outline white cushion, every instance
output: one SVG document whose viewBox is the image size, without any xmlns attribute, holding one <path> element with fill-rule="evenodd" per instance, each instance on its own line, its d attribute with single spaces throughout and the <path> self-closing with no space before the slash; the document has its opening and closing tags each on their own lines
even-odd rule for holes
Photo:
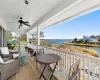
<svg viewBox="0 0 100 80">
<path fill-rule="evenodd" d="M 58 70 L 54 72 L 54 76 L 59 80 L 68 80 L 68 73 L 65 69 L 62 69 Z"/>
<path fill-rule="evenodd" d="M 13 54 L 13 58 L 17 58 L 19 55 L 20 54 Z"/>
<path fill-rule="evenodd" d="M 2 58 L 1 57 L 0 55 L 0 63 L 4 63 Z"/>
<path fill-rule="evenodd" d="M 1 50 L 1 54 L 9 54 L 9 52 L 8 47 L 2 47 Z"/>
</svg>

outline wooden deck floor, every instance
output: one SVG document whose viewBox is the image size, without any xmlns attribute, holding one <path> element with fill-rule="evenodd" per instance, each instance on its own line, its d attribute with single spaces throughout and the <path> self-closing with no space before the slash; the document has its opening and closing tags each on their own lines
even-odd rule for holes
<svg viewBox="0 0 100 80">
<path fill-rule="evenodd" d="M 30 57 L 29 60 L 29 61 L 27 65 L 20 67 L 20 70 L 18 74 L 17 72 L 17 74 L 13 76 L 9 79 L 7 80 L 38 80 L 38 75 L 36 70 L 35 63 Z"/>
<path fill-rule="evenodd" d="M 39 80 L 39 78 L 38 78 L 40 74 L 41 70 L 40 73 L 38 70 L 37 72 L 36 66 L 34 60 L 34 59 L 29 57 L 29 61 L 27 65 L 20 67 L 20 69 L 19 73 L 18 73 L 14 75 L 10 78 L 7 80 Z M 52 80 L 56 80 L 53 76 Z M 48 72 L 47 74 L 49 74 Z M 42 78 L 41 80 L 43 80 Z"/>
</svg>

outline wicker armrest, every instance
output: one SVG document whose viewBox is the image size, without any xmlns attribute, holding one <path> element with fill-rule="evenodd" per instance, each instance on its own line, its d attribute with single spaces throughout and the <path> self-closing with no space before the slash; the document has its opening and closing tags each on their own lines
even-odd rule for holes
<svg viewBox="0 0 100 80">
<path fill-rule="evenodd" d="M 0 72 L 2 73 L 13 66 L 15 66 L 19 65 L 19 59 L 14 59 L 7 61 L 3 63 L 0 63 Z"/>
<path fill-rule="evenodd" d="M 0 54 L 2 58 L 9 58 L 13 56 L 12 54 Z"/>
<path fill-rule="evenodd" d="M 19 52 L 10 52 L 10 54 L 19 54 Z"/>
</svg>

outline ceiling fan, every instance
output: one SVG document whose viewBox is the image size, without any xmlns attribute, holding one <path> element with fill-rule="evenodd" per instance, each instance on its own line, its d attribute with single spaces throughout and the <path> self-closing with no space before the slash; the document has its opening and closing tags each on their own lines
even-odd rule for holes
<svg viewBox="0 0 100 80">
<path fill-rule="evenodd" d="M 20 22 L 19 28 L 20 30 L 20 26 L 21 28 L 23 24 L 24 25 L 31 27 L 30 26 L 28 21 L 23 21 L 23 18 L 21 16 L 19 21 L 18 19 L 19 24 Z"/>
<path fill-rule="evenodd" d="M 18 29 L 19 27 L 19 29 L 24 25 L 31 27 L 30 26 L 28 21 L 24 21 L 22 17 L 17 16 L 13 16 L 15 17 L 12 17 L 12 22 L 11 20 L 10 24 L 16 23 L 15 24 L 19 23 L 18 27 L 19 25 Z"/>
</svg>

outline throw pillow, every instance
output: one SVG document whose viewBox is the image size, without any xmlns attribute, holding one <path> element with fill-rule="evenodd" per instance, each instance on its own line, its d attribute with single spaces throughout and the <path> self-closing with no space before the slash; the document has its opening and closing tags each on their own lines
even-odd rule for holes
<svg viewBox="0 0 100 80">
<path fill-rule="evenodd" d="M 0 63 L 4 63 L 2 58 L 1 57 L 0 55 Z"/>
<path fill-rule="evenodd" d="M 1 50 L 1 54 L 9 54 L 9 51 L 7 47 L 2 47 Z"/>
</svg>

